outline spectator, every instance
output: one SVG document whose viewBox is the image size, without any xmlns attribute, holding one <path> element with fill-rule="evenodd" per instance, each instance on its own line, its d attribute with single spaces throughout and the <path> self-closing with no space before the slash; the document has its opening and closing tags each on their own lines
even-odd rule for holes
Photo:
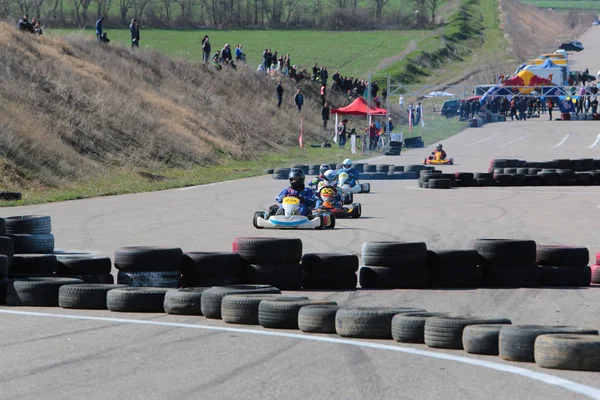
<svg viewBox="0 0 600 400">
<path fill-rule="evenodd" d="M 100 43 L 110 43 L 110 39 L 107 37 L 107 33 L 105 32 L 103 32 L 102 36 L 100 38 Z"/>
<path fill-rule="evenodd" d="M 328 105 L 328 103 L 324 103 L 321 110 L 323 122 L 324 124 L 324 129 L 328 128 L 327 127 L 327 125 L 330 115 L 330 108 Z"/>
<path fill-rule="evenodd" d="M 96 30 L 97 40 L 100 44 L 103 31 L 103 24 L 104 18 L 102 15 L 96 22 L 96 26 L 95 24 Z"/>
<path fill-rule="evenodd" d="M 552 98 L 549 97 L 547 101 L 547 107 L 549 115 L 549 120 L 552 120 L 552 112 L 554 104 Z M 511 118 L 512 120 L 512 116 L 511 114 Z"/>
<path fill-rule="evenodd" d="M 376 127 L 374 122 L 372 122 L 369 128 L 368 128 L 364 131 L 367 132 L 369 136 L 370 141 L 369 144 L 369 150 L 373 150 L 376 148 L 378 140 L 378 130 Z"/>
<path fill-rule="evenodd" d="M 326 67 L 322 67 L 320 72 L 320 76 L 321 82 L 323 85 L 327 85 L 328 76 L 328 72 Z"/>
<path fill-rule="evenodd" d="M 597 112 L 598 103 L 597 96 L 593 96 L 591 103 L 592 110 L 592 114 L 594 114 L 594 116 Z"/>
<path fill-rule="evenodd" d="M 326 92 L 326 85 L 324 84 L 322 84 L 320 90 L 320 94 L 322 102 L 322 106 L 326 105 L 325 104 Z"/>
<path fill-rule="evenodd" d="M 345 120 L 342 120 L 338 128 L 339 142 L 339 147 L 342 148 L 344 147 L 347 139 L 347 125 L 348 119 L 343 119 Z"/>
<path fill-rule="evenodd" d="M 238 44 L 235 51 L 236 59 L 236 61 L 243 61 L 245 64 L 246 60 L 245 55 L 242 50 L 242 45 L 240 44 Z"/>
<path fill-rule="evenodd" d="M 225 44 L 225 45 L 221 51 L 221 58 L 224 63 L 229 63 L 232 59 L 232 55 L 231 51 L 230 46 L 229 44 Z"/>
<path fill-rule="evenodd" d="M 315 63 L 312 68 L 313 75 L 312 80 L 315 81 L 316 81 L 318 76 L 320 72 L 320 70 L 317 63 Z"/>
<path fill-rule="evenodd" d="M 40 35 L 43 35 L 43 32 L 41 28 L 41 24 L 40 21 L 36 21 L 34 28 L 34 33 L 36 33 Z"/>
<path fill-rule="evenodd" d="M 280 108 L 282 101 L 284 90 L 284 89 L 281 84 L 281 82 L 278 82 L 276 89 L 277 96 L 278 102 L 277 107 Z"/>
<path fill-rule="evenodd" d="M 393 132 L 394 127 L 393 124 L 391 116 L 388 120 L 388 123 L 386 124 L 387 128 L 385 127 L 384 126 L 384 131 L 388 133 Z"/>
<path fill-rule="evenodd" d="M 221 70 L 222 68 L 222 67 L 219 62 L 220 56 L 220 52 L 217 51 L 213 56 L 211 62 L 211 63 L 217 70 Z"/>
<path fill-rule="evenodd" d="M 294 101 L 298 108 L 298 112 L 300 113 L 303 105 L 304 100 L 303 98 L 303 94 L 301 93 L 301 89 L 298 89 L 296 94 L 294 97 Z"/>
<path fill-rule="evenodd" d="M 131 34 L 132 48 L 137 47 L 139 48 L 140 35 L 139 31 L 139 27 L 137 23 L 137 19 L 133 19 L 130 25 L 129 29 Z"/>
<path fill-rule="evenodd" d="M 202 59 L 204 63 L 208 63 L 211 51 L 211 46 L 209 41 L 209 37 L 210 36 L 206 35 L 205 36 L 202 40 Z"/>
<path fill-rule="evenodd" d="M 33 32 L 33 25 L 29 22 L 27 13 L 18 21 L 18 22 L 17 26 L 19 30 L 25 30 L 31 32 Z"/>
</svg>

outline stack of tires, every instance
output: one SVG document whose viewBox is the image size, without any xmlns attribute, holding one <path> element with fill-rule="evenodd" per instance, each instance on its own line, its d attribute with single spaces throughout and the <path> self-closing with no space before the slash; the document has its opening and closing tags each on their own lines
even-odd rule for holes
<svg viewBox="0 0 600 400">
<path fill-rule="evenodd" d="M 300 263 L 302 256 L 302 240 L 295 238 L 244 237 L 236 237 L 232 246 L 233 252 L 239 254 L 243 260 L 242 279 L 244 283 L 271 285 L 283 290 L 296 290 L 301 289 L 303 282 L 303 269 Z"/>
<path fill-rule="evenodd" d="M 199 287 L 222 286 L 242 284 L 242 273 L 244 262 L 240 255 L 236 253 L 218 252 L 187 252 L 183 254 L 182 265 L 182 287 Z"/>
<path fill-rule="evenodd" d="M 77 278 L 82 280 L 86 283 L 95 284 L 114 284 L 114 278 L 112 274 L 112 263 L 110 258 L 106 257 L 99 253 L 89 252 L 63 251 L 57 251 L 52 254 L 57 258 L 56 267 L 56 275 L 64 277 Z"/>
<path fill-rule="evenodd" d="M 531 240 L 484 239 L 477 239 L 474 244 L 474 248 L 482 257 L 481 261 L 484 286 L 493 287 L 533 287 L 538 286 L 540 278 L 540 270 L 537 266 L 536 261 L 536 243 Z"/>
<path fill-rule="evenodd" d="M 0 191 L 0 201 L 17 201 L 22 199 L 22 193 L 18 192 L 2 191 Z"/>
<path fill-rule="evenodd" d="M 429 186 L 429 180 L 432 179 L 440 179 L 442 174 L 442 171 L 438 170 L 424 169 L 419 172 L 420 176 L 418 180 L 418 186 L 424 188 L 428 188 Z"/>
<path fill-rule="evenodd" d="M 454 173 L 455 179 L 455 186 L 458 187 L 470 187 L 475 185 L 474 178 L 474 174 L 470 172 L 456 172 Z"/>
<path fill-rule="evenodd" d="M 393 141 L 389 143 L 389 150 L 384 153 L 384 155 L 389 156 L 394 156 L 401 155 L 402 143 L 403 142 L 399 142 Z"/>
<path fill-rule="evenodd" d="M 411 243 L 407 242 L 364 242 L 362 249 L 362 261 L 364 265 L 359 269 L 359 283 L 362 288 L 424 288 L 428 286 L 429 280 L 429 271 L 427 263 L 427 251 L 426 244 L 422 242 Z"/>
<path fill-rule="evenodd" d="M 356 272 L 359 266 L 359 261 L 358 256 L 351 254 L 319 253 L 307 253 L 302 256 L 302 265 L 304 273 L 304 280 L 303 287 L 306 289 L 328 289 L 332 290 L 355 289 L 357 284 L 357 277 Z"/>
<path fill-rule="evenodd" d="M 51 216 L 33 215 L 7 217 L 5 220 L 7 237 L 12 241 L 12 248 L 14 255 L 10 261 L 9 272 L 9 278 L 14 279 L 18 278 L 37 277 L 53 277 L 57 268 L 57 257 L 51 254 L 54 250 L 55 242 L 54 237 L 51 232 Z M 4 239 L 3 252 L 11 253 L 9 249 L 10 245 Z"/>
<path fill-rule="evenodd" d="M 428 263 L 430 287 L 449 288 L 472 288 L 481 287 L 483 280 L 483 271 L 481 267 L 481 258 L 477 251 L 473 250 L 441 250 L 439 251 L 428 251 Z"/>
<path fill-rule="evenodd" d="M 133 247 L 124 247 L 118 248 L 115 252 L 114 260 L 115 268 L 119 270 L 117 276 L 117 283 L 139 288 L 144 287 L 181 288 L 182 250 L 178 248 L 151 246 L 135 246 Z M 133 296 L 130 294 L 137 291 L 129 291 L 118 298 Z M 152 297 L 146 290 L 145 295 Z"/>
<path fill-rule="evenodd" d="M 275 168 L 273 172 L 272 178 L 274 179 L 281 180 L 286 180 L 289 178 L 290 168 Z"/>
<path fill-rule="evenodd" d="M 416 137 L 404 138 L 404 143 L 407 148 L 423 148 L 424 146 L 424 141 L 423 143 L 422 137 L 418 136 Z"/>
<path fill-rule="evenodd" d="M 589 252 L 587 248 L 581 247 L 549 246 L 537 246 L 537 262 L 540 272 L 540 284 L 543 286 L 589 286 L 592 279 L 592 274 L 591 269 L 588 265 L 589 261 Z"/>
</svg>

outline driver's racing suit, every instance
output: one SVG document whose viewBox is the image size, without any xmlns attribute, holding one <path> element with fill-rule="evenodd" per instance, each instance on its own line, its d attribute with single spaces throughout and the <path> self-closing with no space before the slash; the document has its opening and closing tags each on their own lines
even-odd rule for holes
<svg viewBox="0 0 600 400">
<path fill-rule="evenodd" d="M 299 212 L 304 216 L 309 217 L 311 214 L 311 212 L 315 205 L 315 195 L 313 190 L 309 188 L 304 188 L 303 190 L 297 191 L 290 187 L 285 187 L 276 198 L 277 203 L 279 203 L 279 208 L 282 209 L 281 204 L 283 200 L 287 195 L 298 196 L 300 200 Z"/>
<path fill-rule="evenodd" d="M 439 150 L 440 154 L 441 152 L 441 160 L 446 160 L 447 155 L 445 151 L 443 150 Z M 435 159 L 435 155 L 438 151 L 438 150 L 432 152 L 430 157 L 428 158 L 431 159 Z"/>
<path fill-rule="evenodd" d="M 356 185 L 356 181 L 358 180 L 359 176 L 359 174 L 354 167 L 346 168 L 343 167 L 339 169 L 338 174 L 338 175 L 343 172 L 344 172 L 348 173 L 349 177 L 349 179 L 345 182 L 351 186 L 351 187 Z"/>
</svg>

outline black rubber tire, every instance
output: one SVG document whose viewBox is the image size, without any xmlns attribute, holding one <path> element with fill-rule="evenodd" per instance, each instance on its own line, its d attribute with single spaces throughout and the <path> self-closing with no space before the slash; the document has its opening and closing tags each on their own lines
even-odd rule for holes
<svg viewBox="0 0 600 400">
<path fill-rule="evenodd" d="M 309 300 L 307 296 L 284 296 L 280 294 L 241 294 L 239 295 L 226 295 L 223 299 L 221 305 L 221 317 L 224 322 L 232 324 L 259 325 L 259 305 L 263 300 L 286 301 Z"/>
<path fill-rule="evenodd" d="M 276 174 L 286 175 L 286 180 L 287 178 L 287 174 L 288 176 L 291 170 L 290 168 L 275 168 L 273 173 Z"/>
<path fill-rule="evenodd" d="M 189 287 L 206 287 L 223 286 L 238 285 L 242 284 L 242 278 L 210 278 L 204 279 L 197 281 L 186 281 L 184 276 L 182 279 L 182 288 Z"/>
<path fill-rule="evenodd" d="M 434 348 L 457 349 L 463 349 L 462 338 L 464 328 L 469 325 L 488 324 L 511 324 L 510 319 L 500 318 L 493 318 L 473 316 L 455 315 L 446 315 L 448 316 L 432 317 L 427 319 L 425 325 L 425 344 L 430 347 Z"/>
<path fill-rule="evenodd" d="M 52 274 L 56 272 L 57 268 L 57 259 L 55 256 L 47 254 L 24 254 L 20 255 L 13 256 L 13 263 L 10 269 L 11 274 Z"/>
<path fill-rule="evenodd" d="M 389 172 L 390 165 L 388 164 L 380 164 L 376 165 L 376 172 Z"/>
<path fill-rule="evenodd" d="M 493 178 L 496 182 L 497 186 L 510 186 L 511 182 L 512 176 L 508 174 L 495 174 L 494 173 Z"/>
<path fill-rule="evenodd" d="M 564 267 L 540 266 L 540 286 L 553 286 L 557 287 L 574 286 L 581 287 L 591 285 L 591 268 L 587 266 L 579 267 Z"/>
<path fill-rule="evenodd" d="M 508 324 L 483 324 L 481 325 L 471 325 L 464 328 L 462 339 L 463 347 L 466 352 L 471 354 L 494 355 L 499 355 L 499 334 L 501 329 L 506 326 L 512 326 Z"/>
<path fill-rule="evenodd" d="M 251 264 L 284 264 L 288 263 L 292 264 L 300 262 L 302 257 L 302 243 L 301 239 L 295 238 L 254 237 L 253 237 L 235 237 L 233 244 L 233 252 L 240 254 L 243 260 Z"/>
<path fill-rule="evenodd" d="M 264 300 L 260 302 L 258 310 L 258 316 L 259 324 L 265 328 L 280 329 L 299 329 L 298 322 L 298 314 L 300 309 L 305 306 L 314 305 L 337 305 L 337 303 L 332 301 L 310 300 L 292 300 L 288 301 L 268 300 Z"/>
<path fill-rule="evenodd" d="M 107 309 L 107 294 L 109 290 L 126 287 L 125 285 L 99 284 L 87 284 L 68 285 L 61 286 L 59 290 L 58 305 L 63 308 L 84 309 Z"/>
<path fill-rule="evenodd" d="M 499 287 L 510 288 L 531 287 L 535 287 L 539 286 L 541 274 L 539 267 L 533 266 L 513 266 L 515 265 L 506 266 L 492 265 L 492 266 L 483 266 L 483 285 L 487 287 Z"/>
<path fill-rule="evenodd" d="M 5 236 L 6 234 L 6 223 L 4 219 L 5 218 L 0 218 L 0 236 Z"/>
<path fill-rule="evenodd" d="M 483 269 L 479 266 L 481 259 L 477 251 L 473 250 L 443 250 L 439 251 L 428 251 L 429 283 L 431 287 L 451 287 L 455 288 L 470 287 L 481 287 L 483 280 Z"/>
<path fill-rule="evenodd" d="M 164 302 L 165 294 L 170 289 L 164 288 L 138 287 L 125 287 L 111 290 L 107 294 L 107 307 L 110 311 L 143 313 L 147 312 L 152 313 L 164 313 Z"/>
<path fill-rule="evenodd" d="M 558 186 L 559 184 L 559 177 L 558 173 L 552 172 L 540 172 L 538 173 L 542 178 L 542 185 L 545 186 Z"/>
<path fill-rule="evenodd" d="M 114 262 L 115 268 L 121 271 L 132 272 L 176 271 L 180 273 L 183 251 L 179 248 L 148 246 L 137 246 L 133 247 L 121 247 L 115 250 Z"/>
<path fill-rule="evenodd" d="M 493 178 L 493 174 L 491 173 L 481 173 L 477 172 L 475 173 L 474 174 L 474 178 L 477 179 L 491 179 Z"/>
<path fill-rule="evenodd" d="M 393 317 L 391 327 L 392 333 L 392 337 L 395 341 L 405 343 L 417 343 L 424 344 L 424 329 L 426 320 L 431 317 L 447 315 L 443 313 L 415 312 L 415 313 L 398 314 Z"/>
<path fill-rule="evenodd" d="M 184 315 L 202 315 L 201 306 L 201 297 L 205 290 L 210 289 L 206 287 L 191 287 L 193 288 L 176 289 L 168 290 L 165 295 L 163 304 L 164 310 L 167 314 Z"/>
<path fill-rule="evenodd" d="M 82 256 L 74 255 L 58 255 L 57 258 L 56 271 L 58 274 L 85 275 L 99 275 L 110 274 L 112 269 L 111 258 L 93 255 L 80 255 Z"/>
<path fill-rule="evenodd" d="M 182 258 L 182 282 L 184 287 L 193 287 L 199 284 L 203 286 L 210 286 L 201 283 L 205 280 L 209 281 L 214 279 L 237 278 L 237 283 L 241 283 L 243 263 L 244 263 L 240 255 L 236 253 L 200 252 L 185 252 Z"/>
<path fill-rule="evenodd" d="M 389 167 L 389 171 L 394 172 L 405 172 L 404 170 L 404 166 L 400 165 L 393 165 Z"/>
<path fill-rule="evenodd" d="M 418 288 L 425 288 L 429 286 L 429 269 L 420 267 L 414 268 L 395 268 L 371 266 L 362 266 L 359 271 L 359 283 L 362 289 L 395 289 Z"/>
<path fill-rule="evenodd" d="M 348 271 L 346 272 L 320 272 L 304 273 L 303 287 L 304 289 L 337 290 L 352 290 L 356 289 L 358 279 L 355 272 Z"/>
<path fill-rule="evenodd" d="M 265 169 L 263 172 L 268 175 L 272 174 L 274 173 L 274 169 L 268 168 L 269 169 Z"/>
<path fill-rule="evenodd" d="M 589 262 L 589 250 L 584 247 L 552 246 L 544 245 L 538 245 L 536 251 L 537 265 L 550 266 L 558 266 L 565 267 L 572 266 L 574 267 L 587 266 Z"/>
<path fill-rule="evenodd" d="M 301 331 L 312 333 L 323 333 L 336 334 L 335 324 L 336 314 L 341 307 L 337 305 L 310 305 L 301 307 L 298 313 L 298 326 Z"/>
<path fill-rule="evenodd" d="M 391 328 L 392 320 L 395 315 L 402 314 L 420 312 L 427 312 L 423 309 L 407 307 L 347 307 L 339 309 L 336 314 L 335 325 L 337 334 L 343 337 L 378 339 L 392 339 L 392 330 Z"/>
<path fill-rule="evenodd" d="M 499 340 L 499 354 L 501 358 L 510 361 L 535 362 L 534 353 L 534 346 L 537 337 L 541 335 L 558 333 L 569 334 L 589 334 L 598 335 L 598 330 L 588 329 L 572 326 L 554 326 L 532 325 L 518 325 L 510 327 L 505 327 L 500 331 Z"/>
<path fill-rule="evenodd" d="M 12 265 L 13 261 L 14 252 L 13 248 L 13 240 L 8 237 L 4 236 L 0 236 L 0 255 L 4 255 L 8 257 L 9 265 L 10 266 Z"/>
<path fill-rule="evenodd" d="M 5 299 L 7 305 L 16 306 L 32 306 L 57 307 L 59 298 L 59 290 L 62 285 L 80 284 L 84 282 L 78 279 L 64 278 L 59 278 L 41 277 L 39 278 L 25 278 L 9 280 L 5 287 Z"/>
<path fill-rule="evenodd" d="M 5 201 L 17 201 L 22 199 L 22 193 L 18 192 L 0 191 L 0 200 Z"/>
<path fill-rule="evenodd" d="M 427 186 L 431 189 L 450 189 L 452 186 L 451 181 L 450 179 L 442 178 L 435 178 L 429 180 L 429 186 Z"/>
<path fill-rule="evenodd" d="M 477 239 L 474 243 L 474 249 L 478 251 L 485 261 L 483 265 L 500 265 L 504 266 L 519 265 L 527 265 L 536 266 L 536 243 L 531 240 L 488 239 Z"/>
<path fill-rule="evenodd" d="M 133 287 L 180 288 L 181 286 L 181 274 L 177 271 L 160 271 L 140 272 L 118 271 L 117 276 L 117 284 L 124 284 Z"/>
<path fill-rule="evenodd" d="M 114 276 L 110 274 L 76 275 L 62 275 L 61 273 L 60 277 L 67 277 L 71 278 L 80 279 L 85 283 L 94 284 L 114 284 Z"/>
<path fill-rule="evenodd" d="M 541 176 L 537 175 L 526 175 L 525 178 L 525 186 L 541 186 L 543 182 L 542 183 L 543 180 Z"/>
<path fill-rule="evenodd" d="M 51 225 L 51 216 L 31 215 L 25 215 L 23 216 L 13 216 L 5 218 L 6 232 L 8 234 L 50 234 L 52 230 Z"/>
<path fill-rule="evenodd" d="M 14 254 L 45 254 L 52 253 L 54 250 L 55 242 L 54 235 L 50 234 L 7 234 L 13 241 Z"/>
<path fill-rule="evenodd" d="M 302 265 L 305 272 L 310 273 L 322 273 L 355 272 L 358 270 L 359 264 L 359 260 L 358 255 L 346 253 L 307 253 L 302 256 Z"/>
<path fill-rule="evenodd" d="M 7 256 L 0 254 L 0 280 L 3 280 L 7 278 L 9 269 L 9 260 Z"/>
<path fill-rule="evenodd" d="M 246 264 L 243 270 L 243 277 L 242 281 L 247 284 L 262 284 L 274 286 L 282 290 L 297 290 L 301 289 L 303 282 L 303 270 L 301 264 Z"/>
<path fill-rule="evenodd" d="M 222 300 L 226 295 L 241 294 L 279 294 L 281 293 L 279 289 L 268 285 L 233 285 L 231 286 L 218 286 L 210 288 L 203 292 L 201 300 L 201 307 L 202 315 L 211 319 L 221 319 L 221 312 Z"/>
<path fill-rule="evenodd" d="M 547 334 L 549 335 L 541 335 L 536 338 L 534 346 L 534 356 L 536 364 L 544 368 L 567 370 L 590 371 L 600 372 L 600 337 L 597 335 Z"/>
<path fill-rule="evenodd" d="M 374 266 L 378 266 L 394 268 L 404 268 L 408 267 L 425 268 L 427 264 L 427 248 L 425 242 L 364 242 L 362 248 L 362 261 L 365 265 Z"/>
</svg>

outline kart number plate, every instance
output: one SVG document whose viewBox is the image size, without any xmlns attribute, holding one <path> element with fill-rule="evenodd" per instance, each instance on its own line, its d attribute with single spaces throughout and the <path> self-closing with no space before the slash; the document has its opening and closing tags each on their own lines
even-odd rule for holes
<svg viewBox="0 0 600 400">
<path fill-rule="evenodd" d="M 323 196 L 334 197 L 335 195 L 334 190 L 331 188 L 323 188 L 321 192 L 322 197 Z"/>
<path fill-rule="evenodd" d="M 291 197 L 287 197 L 283 199 L 283 203 L 286 204 L 299 204 L 299 199 L 297 198 Z"/>
</svg>

